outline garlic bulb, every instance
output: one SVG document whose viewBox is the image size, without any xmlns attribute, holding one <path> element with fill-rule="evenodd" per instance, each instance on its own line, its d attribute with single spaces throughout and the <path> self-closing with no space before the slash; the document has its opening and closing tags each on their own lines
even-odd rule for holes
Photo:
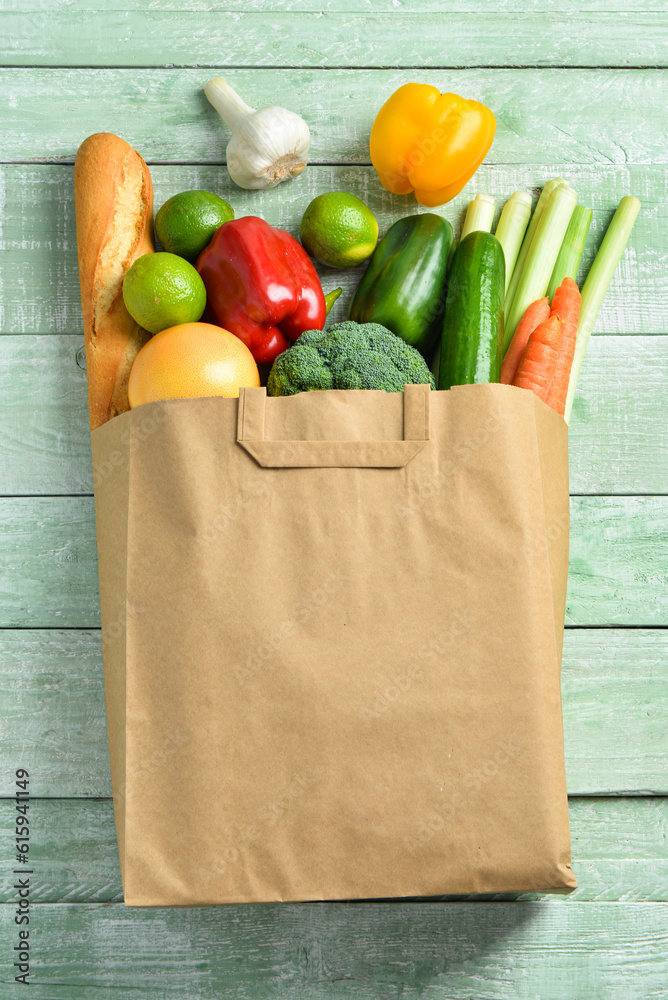
<svg viewBox="0 0 668 1000">
<path fill-rule="evenodd" d="M 239 186 L 246 189 L 270 188 L 301 173 L 307 165 L 310 136 L 308 125 L 298 114 L 276 106 L 271 106 L 256 110 L 248 106 L 221 77 L 210 81 L 204 89 L 207 98 L 223 119 L 232 132 L 226 153 L 228 171 L 233 181 Z"/>
</svg>

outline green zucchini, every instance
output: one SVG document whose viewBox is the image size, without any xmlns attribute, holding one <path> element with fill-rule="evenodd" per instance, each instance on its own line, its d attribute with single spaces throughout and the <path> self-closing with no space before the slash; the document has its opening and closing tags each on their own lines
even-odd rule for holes
<svg viewBox="0 0 668 1000">
<path fill-rule="evenodd" d="M 449 277 L 442 334 L 438 389 L 448 389 L 453 385 L 499 382 L 503 352 L 503 338 L 505 267 L 504 253 L 499 241 L 488 232 L 474 231 L 463 239 L 454 253 Z"/>
</svg>

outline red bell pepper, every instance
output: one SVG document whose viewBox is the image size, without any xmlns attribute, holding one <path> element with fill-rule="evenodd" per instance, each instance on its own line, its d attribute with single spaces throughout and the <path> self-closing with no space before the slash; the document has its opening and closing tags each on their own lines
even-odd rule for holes
<svg viewBox="0 0 668 1000">
<path fill-rule="evenodd" d="M 297 241 L 284 230 L 273 227 L 259 217 L 249 216 L 227 222 L 219 227 L 210 243 L 198 257 L 197 268 L 206 286 L 208 307 L 218 324 L 233 333 L 246 344 L 258 364 L 269 364 L 306 330 L 323 328 L 326 316 L 325 298 L 315 269 L 307 253 Z"/>
</svg>

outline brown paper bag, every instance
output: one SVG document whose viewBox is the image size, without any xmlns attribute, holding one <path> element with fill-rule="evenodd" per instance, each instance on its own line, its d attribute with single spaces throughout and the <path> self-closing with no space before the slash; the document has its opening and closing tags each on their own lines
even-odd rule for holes
<svg viewBox="0 0 668 1000">
<path fill-rule="evenodd" d="M 266 399 L 264 389 L 242 390 L 241 399 L 173 400 L 141 407 L 93 431 L 93 447 L 107 712 L 116 823 L 126 904 L 137 906 L 572 890 L 559 679 L 568 557 L 567 429 L 564 421 L 529 392 L 501 385 L 476 385 L 440 392 L 407 385 L 405 392 L 327 391 Z"/>
</svg>

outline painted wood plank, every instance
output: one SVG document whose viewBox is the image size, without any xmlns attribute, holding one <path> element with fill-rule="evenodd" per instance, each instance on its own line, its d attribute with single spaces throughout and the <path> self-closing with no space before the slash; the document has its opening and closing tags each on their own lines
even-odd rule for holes
<svg viewBox="0 0 668 1000">
<path fill-rule="evenodd" d="M 574 870 L 580 884 L 572 898 L 582 901 L 667 901 L 668 895 L 668 798 L 572 798 L 569 804 Z M 90 800 L 32 799 L 29 812 L 31 836 L 32 898 L 35 903 L 121 901 L 123 897 L 111 800 Z M 14 832 L 15 806 L 13 800 L 0 800 L 0 837 L 3 843 L 10 843 Z M 16 879 L 11 870 L 5 870 L 0 878 L 0 902 L 12 901 L 17 896 L 13 886 Z M 536 899 L 537 894 L 525 894 L 518 899 Z"/>
<path fill-rule="evenodd" d="M 497 198 L 497 209 L 518 188 L 533 189 L 563 172 L 579 192 L 580 202 L 593 208 L 594 218 L 580 273 L 584 277 L 617 203 L 625 194 L 634 193 L 643 205 L 629 244 L 606 297 L 595 329 L 599 334 L 668 334 L 668 169 L 664 166 L 575 166 L 564 172 L 562 164 L 547 164 L 542 167 L 483 165 L 470 185 L 453 202 L 438 211 L 460 231 L 466 206 L 475 191 L 484 191 Z M 77 269 L 72 167 L 55 165 L 13 165 L 0 167 L 0 246 L 5 251 L 1 265 L 0 333 L 73 334 L 82 330 Z M 224 167 L 202 166 L 162 166 L 152 168 L 156 208 L 178 191 L 197 188 L 213 191 L 230 200 L 238 215 L 255 214 L 298 235 L 300 218 L 312 198 L 326 190 L 348 190 L 365 200 L 377 216 L 382 233 L 397 217 L 414 214 L 420 208 L 412 197 L 393 196 L 382 188 L 372 167 L 312 166 L 298 179 L 266 192 L 245 192 L 233 185 Z M 341 285 L 349 298 L 361 275 L 361 269 L 339 270 L 319 267 L 326 290 Z M 333 318 L 341 318 L 344 306 L 338 303 Z"/>
<path fill-rule="evenodd" d="M 111 791 L 107 748 L 100 633 L 93 630 L 25 630 L 0 630 L 0 697 L 3 739 L 0 745 L 0 796 L 12 794 L 12 775 L 18 766 L 30 770 L 32 794 L 45 797 L 108 797 Z M 665 746 L 668 712 L 668 679 L 664 668 L 668 654 L 668 631 L 600 629 L 596 630 L 566 629 L 562 677 L 567 783 L 571 795 L 629 792 L 668 793 L 668 769 Z"/>
<path fill-rule="evenodd" d="M 93 493 L 92 472 L 83 335 L 42 337 L 0 337 L 0 398 L 4 402 L 0 411 L 0 493 L 4 495 Z"/>
<path fill-rule="evenodd" d="M 4 96 L 2 161 L 72 162 L 84 136 L 102 130 L 121 133 L 151 164 L 182 161 L 221 164 L 230 133 L 203 96 L 202 87 L 213 75 L 225 75 L 250 104 L 257 106 L 277 102 L 303 115 L 311 128 L 311 163 L 369 163 L 369 134 L 375 113 L 396 88 L 419 77 L 444 91 L 453 88 L 452 72 L 440 70 L 337 70 L 221 69 L 120 70 L 114 69 L 0 69 L 0 91 Z M 667 163 L 668 151 L 664 138 L 668 130 L 668 77 L 660 70 L 522 70 L 458 69 L 455 90 L 492 107 L 497 120 L 497 132 L 486 162 L 498 164 L 586 164 Z"/>
<path fill-rule="evenodd" d="M 112 805 L 112 800 L 32 799 L 29 806 L 30 840 L 30 866 L 34 871 L 31 896 L 34 902 L 99 902 L 120 901 L 123 897 Z M 0 833 L 4 844 L 10 844 L 14 835 L 16 814 L 15 802 L 10 799 L 0 800 Z M 0 902 L 4 903 L 17 897 L 12 887 L 17 879 L 12 867 L 5 867 L 0 878 Z M 652 829 L 654 834 L 659 830 L 652 813 Z"/>
<path fill-rule="evenodd" d="M 668 631 L 596 629 L 565 629 L 562 684 L 567 784 L 571 794 L 617 792 L 643 792 L 668 793 L 668 761 L 666 751 L 666 734 L 668 730 L 668 677 L 665 667 L 668 660 Z"/>
<path fill-rule="evenodd" d="M 211 1000 L 229 996 L 245 1000 L 319 1000 L 385 1000 L 428 996 L 441 1000 L 534 1000 L 538 997 L 580 1000 L 584 997 L 616 997 L 622 1000 L 646 1000 L 663 997 L 668 976 L 668 903 L 584 903 L 565 898 L 522 903 L 414 903 L 308 904 L 141 910 L 110 904 L 45 904 L 33 909 L 35 952 L 31 968 L 42 1000 L 96 1000 L 113 995 L 114 1000 L 135 1000 L 138 991 L 163 998 L 177 994 L 185 1000 Z M 13 906 L 0 906 L 4 941 L 14 941 Z M 7 1000 L 22 997 L 26 988 L 14 983 L 4 987 Z"/>
<path fill-rule="evenodd" d="M 337 13 L 359 13 L 363 11 L 385 13 L 393 13 L 405 6 L 404 0 L 160 0 L 160 11 L 215 12 L 250 11 L 278 13 L 288 12 L 301 13 L 327 11 Z M 30 0 L 30 11 L 59 12 L 97 12 L 102 9 L 128 12 L 147 8 L 144 0 L 53 0 Z M 496 0 L 495 9 L 511 16 L 529 12 L 544 13 L 547 5 L 553 14 L 572 15 L 582 8 L 581 0 Z M 656 10 L 656 5 L 646 0 L 587 0 L 587 11 L 608 14 L 616 12 L 645 14 Z M 484 15 L 489 11 L 488 0 L 457 0 L 456 11 Z M 410 12 L 441 13 L 443 9 L 443 0 L 410 0 Z M 3 11 L 24 12 L 26 7 L 25 0 L 3 0 Z"/>
<path fill-rule="evenodd" d="M 668 493 L 668 396 L 663 389 L 668 381 L 668 337 L 613 337 L 594 337 L 589 345 L 570 426 L 570 487 L 573 494 Z M 27 336 L 0 336 L 0 465 L 3 470 L 0 491 L 3 495 L 92 493 L 92 480 L 82 336 Z"/>
<path fill-rule="evenodd" d="M 100 631 L 51 629 L 43 631 L 23 630 L 0 630 L 0 694 L 2 737 L 0 744 L 0 796 L 15 794 L 13 775 L 18 767 L 25 767 L 30 772 L 31 794 L 35 796 L 62 797 L 110 796 L 111 788 L 107 740 Z"/>
<path fill-rule="evenodd" d="M 666 544 L 668 540 L 668 497 L 647 497 L 599 498 L 573 497 L 571 501 L 571 521 L 569 578 L 566 622 L 570 625 L 666 625 L 668 608 L 665 599 L 668 571 Z"/>
<path fill-rule="evenodd" d="M 573 497 L 571 502 L 570 569 L 566 621 L 568 625 L 668 626 L 668 610 L 664 597 L 668 574 L 664 548 L 668 535 L 668 497 Z M 1 627 L 96 627 L 99 621 L 93 499 L 89 497 L 28 498 L 0 499 L 0 521 L 4 542 L 4 565 L 0 574 Z"/>
<path fill-rule="evenodd" d="M 668 399 L 665 388 L 668 383 L 668 339 L 661 337 L 599 337 L 591 339 L 581 372 L 569 427 L 569 466 L 571 493 L 668 493 L 668 413 L 664 414 Z M 653 430 L 657 416 L 662 428 L 655 436 Z"/>
<path fill-rule="evenodd" d="M 574 6 L 566 17 L 558 8 L 529 9 L 512 17 L 490 5 L 472 12 L 412 12 L 408 6 L 380 13 L 365 10 L 341 13 L 306 11 L 151 10 L 137 4 L 133 10 L 112 10 L 100 3 L 95 10 L 79 9 L 75 14 L 62 5 L 26 13 L 10 11 L 0 14 L 0 63 L 4 65 L 105 66 L 218 66 L 224 53 L 226 65 L 245 66 L 328 67 L 415 66 L 446 67 L 473 66 L 665 66 L 668 49 L 668 19 L 662 11 L 591 11 Z"/>
<path fill-rule="evenodd" d="M 20 626 L 82 627 L 99 625 L 99 601 L 96 571 L 97 554 L 96 549 L 93 500 L 89 498 L 7 498 L 0 501 L 0 521 L 3 540 L 3 568 L 0 580 L 0 604 L 4 609 L 0 626 Z"/>
</svg>

